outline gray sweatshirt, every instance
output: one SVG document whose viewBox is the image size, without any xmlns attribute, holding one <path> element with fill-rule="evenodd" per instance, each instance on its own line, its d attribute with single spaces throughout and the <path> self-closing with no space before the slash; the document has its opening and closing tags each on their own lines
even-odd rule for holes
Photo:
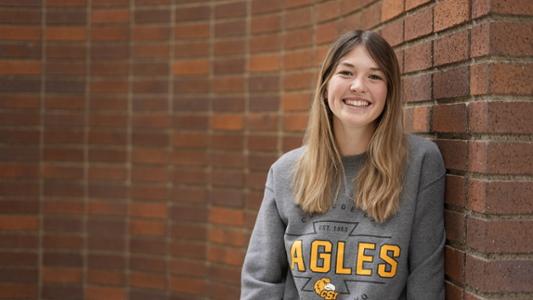
<svg viewBox="0 0 533 300">
<path fill-rule="evenodd" d="M 381 224 L 371 220 L 360 210 L 354 207 L 352 181 L 366 159 L 365 154 L 342 157 L 346 175 L 342 190 L 333 207 L 326 213 L 311 216 L 305 213 L 295 204 L 291 187 L 291 176 L 296 161 L 305 150 L 302 146 L 285 154 L 274 163 L 269 171 L 263 199 L 242 268 L 241 299 L 260 300 L 283 299 L 326 299 L 373 300 L 404 299 L 437 300 L 444 299 L 443 249 L 445 242 L 443 215 L 443 202 L 445 170 L 440 152 L 434 142 L 409 134 L 409 154 L 405 180 L 400 202 L 400 208 L 396 215 Z"/>
</svg>

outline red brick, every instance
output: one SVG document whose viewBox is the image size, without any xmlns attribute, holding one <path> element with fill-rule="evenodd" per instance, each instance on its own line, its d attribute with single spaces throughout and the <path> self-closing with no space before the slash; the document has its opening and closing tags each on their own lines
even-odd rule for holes
<svg viewBox="0 0 533 300">
<path fill-rule="evenodd" d="M 382 7 L 380 2 L 377 2 L 362 10 L 361 15 L 361 25 L 362 29 L 369 30 L 376 26 L 380 23 L 381 17 L 381 11 Z"/>
<path fill-rule="evenodd" d="M 340 6 L 338 1 L 326 1 L 328 2 L 319 3 L 315 9 L 316 13 L 316 23 L 320 23 L 324 21 L 333 19 L 338 17 L 340 13 Z"/>
<path fill-rule="evenodd" d="M 101 287 L 91 286 L 85 288 L 85 292 L 86 298 L 88 300 L 104 299 L 117 300 L 126 299 L 126 292 L 124 288 L 114 287 Z"/>
<path fill-rule="evenodd" d="M 529 15 L 533 14 L 533 5 L 530 1 L 526 0 L 517 0 L 513 1 L 499 0 L 494 0 L 490 1 L 486 0 L 478 0 L 473 2 L 472 7 L 472 17 L 476 18 L 484 16 L 490 13 L 509 15 Z"/>
<path fill-rule="evenodd" d="M 529 117 L 533 114 L 533 104 L 526 102 L 495 102 L 477 101 L 469 104 L 469 126 L 471 132 L 486 133 L 508 133 L 529 134 L 533 133 L 533 119 Z"/>
<path fill-rule="evenodd" d="M 470 165 L 469 170 L 482 173 L 491 174 L 507 174 L 524 175 L 533 173 L 533 164 L 529 163 L 533 160 L 533 144 L 528 143 L 508 142 L 484 141 L 471 141 L 469 145 L 470 161 Z"/>
<path fill-rule="evenodd" d="M 245 166 L 245 162 L 243 158 L 243 154 L 239 152 L 216 152 L 210 154 L 209 161 L 211 166 L 217 167 L 234 168 L 241 168 Z"/>
<path fill-rule="evenodd" d="M 399 19 L 401 20 L 394 21 L 385 25 L 381 30 L 380 34 L 390 45 L 394 47 L 403 42 L 404 23 L 404 19 Z"/>
<path fill-rule="evenodd" d="M 249 91 L 253 94 L 257 93 L 276 92 L 279 90 L 280 80 L 278 74 L 274 75 L 256 75 L 249 78 L 248 83 Z"/>
<path fill-rule="evenodd" d="M 445 218 L 446 236 L 447 240 L 457 242 L 463 244 L 465 241 L 465 235 L 466 231 L 465 226 L 465 217 L 464 213 L 456 212 L 457 211 L 445 210 Z"/>
<path fill-rule="evenodd" d="M 283 7 L 287 9 L 288 8 L 301 7 L 299 6 L 311 5 L 313 1 L 311 0 L 286 0 L 282 2 L 284 6 Z"/>
<path fill-rule="evenodd" d="M 95 27 L 91 29 L 91 39 L 94 41 L 127 41 L 129 38 L 129 28 L 124 27 L 120 26 L 120 27 L 115 26 L 111 27 L 110 25 L 105 27 Z"/>
<path fill-rule="evenodd" d="M 88 270 L 87 273 L 87 282 L 92 284 L 103 285 L 112 285 L 119 286 L 124 285 L 126 281 L 124 273 L 118 271 Z"/>
<path fill-rule="evenodd" d="M 41 63 L 37 61 L 31 61 L 28 60 L 24 61 L 0 61 L 0 75 L 33 75 L 40 74 L 42 70 L 41 69 Z"/>
<path fill-rule="evenodd" d="M 284 27 L 287 29 L 292 29 L 301 27 L 310 26 L 312 21 L 312 7 L 303 7 L 298 9 L 293 10 L 285 11 L 284 20 Z"/>
<path fill-rule="evenodd" d="M 329 44 L 335 41 L 336 37 L 339 36 L 339 26 L 337 21 L 334 21 L 326 23 L 317 25 L 315 28 L 315 36 L 314 40 L 316 44 L 320 45 L 321 44 Z"/>
<path fill-rule="evenodd" d="M 432 124 L 432 130 L 439 132 L 457 132 L 462 133 L 466 132 L 467 124 L 467 110 L 465 104 L 452 104 L 448 105 L 437 105 L 433 107 Z"/>
<path fill-rule="evenodd" d="M 103 10 L 93 10 L 91 14 L 91 22 L 95 24 L 99 24 L 120 23 L 128 23 L 130 19 L 130 14 L 128 10 L 124 9 L 107 9 Z"/>
<path fill-rule="evenodd" d="M 470 179 L 468 188 L 469 200 L 468 207 L 476 212 L 487 213 L 516 214 L 528 214 L 533 212 L 533 208 L 530 204 L 530 200 L 533 195 L 533 184 L 526 181 L 519 182 L 503 181 L 494 181 L 478 180 Z M 506 199 L 504 202 L 500 199 Z"/>
<path fill-rule="evenodd" d="M 88 215 L 99 215 L 120 216 L 125 216 L 127 212 L 127 207 L 126 203 L 112 203 L 105 201 L 92 200 L 88 205 L 87 210 Z"/>
<path fill-rule="evenodd" d="M 464 267 L 465 255 L 464 251 L 459 250 L 446 245 L 445 250 L 445 270 L 446 276 L 450 279 L 452 279 L 455 283 L 462 284 L 464 283 Z"/>
<path fill-rule="evenodd" d="M 39 291 L 37 285 L 33 284 L 17 283 L 4 283 L 3 281 L 0 285 L 0 297 L 7 299 L 38 299 Z"/>
<path fill-rule="evenodd" d="M 463 292 L 464 292 L 463 288 L 456 285 L 448 281 L 445 281 L 445 291 L 446 299 L 449 300 L 466 300 L 468 299 L 463 299 Z"/>
<path fill-rule="evenodd" d="M 242 150 L 244 146 L 243 135 L 238 135 L 218 134 L 214 133 L 210 135 L 211 140 L 210 141 L 210 146 L 212 150 Z"/>
<path fill-rule="evenodd" d="M 307 28 L 291 31 L 286 32 L 283 37 L 284 43 L 284 48 L 287 49 L 301 48 L 307 46 L 311 46 L 313 38 L 313 30 Z"/>
<path fill-rule="evenodd" d="M 435 99 L 448 98 L 461 97 L 469 95 L 470 89 L 469 75 L 469 71 L 468 67 L 457 67 L 452 69 L 448 69 L 444 71 L 438 72 L 433 74 L 433 95 Z"/>
<path fill-rule="evenodd" d="M 15 230 L 19 231 L 34 231 L 39 229 L 39 223 L 37 217 L 33 216 L 0 216 L 0 230 L 2 232 Z"/>
<path fill-rule="evenodd" d="M 223 228 L 212 227 L 209 231 L 208 235 L 209 237 L 209 241 L 212 242 L 223 245 L 233 246 L 240 247 L 246 246 L 248 243 L 248 237 L 241 229 L 235 230 Z"/>
<path fill-rule="evenodd" d="M 418 44 L 410 47 L 405 50 L 405 59 L 404 72 L 411 72 L 415 71 L 422 70 L 432 67 L 432 48 L 433 46 L 431 41 Z"/>
<path fill-rule="evenodd" d="M 501 22 L 494 22 L 490 23 L 484 23 L 477 26 L 472 29 L 472 47 L 471 52 L 474 57 L 489 55 L 496 55 L 515 56 L 519 57 L 524 56 L 533 55 L 533 47 L 530 38 L 530 34 L 533 30 L 533 25 L 525 23 Z"/>
<path fill-rule="evenodd" d="M 244 177 L 242 171 L 222 170 L 215 170 L 217 171 L 212 171 L 211 182 L 213 186 L 228 187 L 242 188 L 244 185 Z"/>
<path fill-rule="evenodd" d="M 167 218 L 167 208 L 165 204 L 153 203 L 129 203 L 129 212 L 130 216 L 138 217 L 157 218 Z"/>
<path fill-rule="evenodd" d="M 392 0 L 385 0 L 382 2 L 381 15 L 381 21 L 385 21 L 396 17 L 401 14 L 404 10 L 404 5 L 405 5 L 404 1 Z"/>
<path fill-rule="evenodd" d="M 416 107 L 412 107 L 404 109 L 405 116 L 404 119 L 404 126 L 408 132 L 430 132 L 430 115 L 431 111 L 430 107 L 426 106 L 418 106 Z"/>
<path fill-rule="evenodd" d="M 470 1 L 464 0 L 445 0 L 437 3 L 434 9 L 434 13 L 435 17 L 434 22 L 435 31 L 437 32 L 463 23 L 470 19 L 470 9 L 469 5 Z"/>
<path fill-rule="evenodd" d="M 466 199 L 465 182 L 465 178 L 462 176 L 448 174 L 446 177 L 446 187 L 445 198 L 446 204 L 456 206 L 461 208 L 465 208 Z"/>
<path fill-rule="evenodd" d="M 222 77 L 218 77 L 213 80 L 213 91 L 217 93 L 235 93 L 244 91 L 244 86 L 245 82 L 243 76 L 226 76 Z"/>
<path fill-rule="evenodd" d="M 290 132 L 293 131 L 301 132 L 305 130 L 307 126 L 308 119 L 308 115 L 306 114 L 302 114 L 299 113 L 295 114 L 290 114 L 284 115 L 283 120 L 283 129 Z"/>
<path fill-rule="evenodd" d="M 230 130 L 228 131 L 242 130 L 243 128 L 243 119 L 242 115 L 214 115 L 211 119 L 211 128 L 215 130 Z"/>
<path fill-rule="evenodd" d="M 163 221 L 140 220 L 131 220 L 129 223 L 129 233 L 133 235 L 142 236 L 165 236 L 166 232 L 166 225 Z"/>
<path fill-rule="evenodd" d="M 179 24 L 174 28 L 174 32 L 176 40 L 189 40 L 202 39 L 209 38 L 210 33 L 209 24 L 198 24 Z"/>
<path fill-rule="evenodd" d="M 55 26 L 46 28 L 45 33 L 46 39 L 50 41 L 84 41 L 86 38 L 86 29 L 81 27 L 65 27 Z"/>
<path fill-rule="evenodd" d="M 294 111 L 307 111 L 310 107 L 311 98 L 311 94 L 307 92 L 294 92 L 292 93 L 283 93 L 282 104 L 283 111 L 289 112 Z"/>
<path fill-rule="evenodd" d="M 213 246 L 209 246 L 207 256 L 209 261 L 215 263 L 220 263 L 235 266 L 241 266 L 243 262 L 244 256 L 244 250 L 226 247 Z"/>
<path fill-rule="evenodd" d="M 220 282 L 227 283 L 227 285 L 232 285 L 239 284 L 241 275 L 240 267 L 235 267 L 224 265 L 209 265 L 209 274 L 214 278 L 221 278 Z M 233 299 L 238 298 L 238 294 L 237 296 L 232 298 Z"/>
<path fill-rule="evenodd" d="M 465 275 L 465 279 L 471 287 L 475 289 L 479 292 L 488 293 L 501 293 L 533 292 L 533 288 L 530 283 L 533 282 L 533 273 L 529 270 L 533 270 L 533 262 L 529 260 L 518 260 L 514 259 L 502 260 L 488 260 L 478 257 L 467 255 L 466 258 Z M 484 273 L 484 277 L 479 275 Z"/>
<path fill-rule="evenodd" d="M 24 26 L 8 26 L 2 25 L 4 26 L 0 26 L 0 39 L 5 40 L 29 41 L 36 41 L 41 39 L 41 28 L 36 27 Z"/>
<path fill-rule="evenodd" d="M 239 209 L 233 209 L 218 207 L 210 207 L 209 210 L 209 223 L 214 224 L 226 225 L 237 226 L 242 226 L 244 223 L 244 212 Z"/>
<path fill-rule="evenodd" d="M 246 129 L 253 131 L 273 131 L 277 130 L 278 126 L 278 116 L 269 114 L 261 113 L 251 113 L 246 115 Z"/>
<path fill-rule="evenodd" d="M 177 22 L 200 21 L 208 21 L 210 16 L 210 6 L 194 6 L 192 7 L 180 7 L 175 10 L 175 19 Z"/>
<path fill-rule="evenodd" d="M 314 73 L 310 71 L 300 71 L 302 72 L 288 73 L 284 75 L 283 81 L 284 89 L 285 91 L 298 90 L 309 90 L 314 87 L 316 78 Z"/>
<path fill-rule="evenodd" d="M 484 253 L 527 253 L 532 251 L 533 243 L 532 221 L 524 220 L 495 220 L 470 217 L 467 223 L 467 242 L 469 246 Z"/>
<path fill-rule="evenodd" d="M 253 72 L 270 72 L 279 70 L 281 65 L 280 58 L 278 54 L 266 54 L 262 55 L 254 55 L 248 58 L 248 71 Z"/>
<path fill-rule="evenodd" d="M 362 28 L 362 22 L 361 18 L 362 12 L 358 11 L 360 12 L 350 14 L 350 15 L 346 16 L 343 20 L 339 25 L 339 28 L 340 32 L 344 32 L 352 30 L 355 28 Z M 329 45 L 325 45 L 326 47 Z"/>
<path fill-rule="evenodd" d="M 246 15 L 247 2 L 236 2 L 238 3 L 218 4 L 215 8 L 215 12 L 214 14 L 216 19 L 229 18 L 245 17 Z"/>
<path fill-rule="evenodd" d="M 166 280 L 165 276 L 153 273 L 141 272 L 130 272 L 128 279 L 129 279 L 129 283 L 132 287 L 141 288 L 163 289 L 166 288 Z"/>
<path fill-rule="evenodd" d="M 417 7 L 422 5 L 423 4 L 430 2 L 430 0 L 405 0 L 405 10 L 410 10 Z"/>
<path fill-rule="evenodd" d="M 435 41 L 434 46 L 434 65 L 443 65 L 456 62 L 463 61 L 468 59 L 469 53 L 469 31 L 465 30 L 460 32 L 454 33 L 450 35 L 445 36 Z"/>
<path fill-rule="evenodd" d="M 78 202 L 66 201 L 56 201 L 48 200 L 43 204 L 42 208 L 42 212 L 46 214 L 64 214 L 74 216 L 72 215 L 77 215 L 81 216 L 84 212 L 84 208 L 82 203 Z"/>
<path fill-rule="evenodd" d="M 43 282 L 54 283 L 66 284 L 71 283 L 81 283 L 81 270 L 72 268 L 50 267 L 46 267 L 41 270 L 41 274 Z"/>
<path fill-rule="evenodd" d="M 191 295 L 202 295 L 207 288 L 207 280 L 199 278 L 192 278 L 189 276 L 171 276 L 170 281 L 170 289 L 178 294 L 182 295 L 184 294 Z"/>
<path fill-rule="evenodd" d="M 245 34 L 246 24 L 244 20 L 231 20 L 233 21 L 222 22 L 216 23 L 214 29 L 214 34 L 215 38 L 219 38 L 228 37 L 238 36 L 239 37 L 244 35 Z"/>
<path fill-rule="evenodd" d="M 442 139 L 436 140 L 436 142 L 443 156 L 444 161 L 447 169 L 463 170 L 463 171 L 467 170 L 468 162 L 468 146 L 466 141 L 462 140 Z"/>
<path fill-rule="evenodd" d="M 433 32 L 433 12 L 431 7 L 426 7 L 419 12 L 405 17 L 405 41 L 407 41 L 427 35 Z"/>
<path fill-rule="evenodd" d="M 402 76 L 402 94 L 404 102 L 411 102 L 429 100 L 431 99 L 432 90 L 431 83 L 431 74 L 420 74 L 422 75 L 406 76 Z"/>
<path fill-rule="evenodd" d="M 249 112 L 277 112 L 279 109 L 279 104 L 280 100 L 278 95 L 258 95 L 252 97 L 249 102 L 249 107 L 248 105 Z"/>
<path fill-rule="evenodd" d="M 281 49 L 282 37 L 278 34 L 270 34 L 266 35 L 252 36 L 250 39 L 250 53 L 256 53 L 273 51 L 277 51 Z M 239 49 L 242 51 L 242 48 Z M 238 46 L 241 47 L 243 46 Z M 215 50 L 216 52 L 216 47 Z"/>
<path fill-rule="evenodd" d="M 279 15 L 275 14 L 276 15 L 254 16 L 251 20 L 251 33 L 253 34 L 262 33 L 266 33 L 279 32 L 281 28 L 281 18 Z"/>
<path fill-rule="evenodd" d="M 251 9 L 252 15 L 263 14 L 263 13 L 274 12 L 279 11 L 282 7 L 282 1 L 280 0 L 274 0 L 266 2 L 265 1 L 257 0 L 253 0 L 251 4 Z"/>
</svg>

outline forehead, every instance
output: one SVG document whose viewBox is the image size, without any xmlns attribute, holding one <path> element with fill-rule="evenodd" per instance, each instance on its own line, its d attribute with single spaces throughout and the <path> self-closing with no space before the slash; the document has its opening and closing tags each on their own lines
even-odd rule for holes
<svg viewBox="0 0 533 300">
<path fill-rule="evenodd" d="M 340 58 L 338 62 L 338 67 L 346 67 L 359 69 L 372 70 L 377 70 L 381 71 L 378 64 L 374 60 L 370 55 L 365 47 L 360 44 L 352 49 L 345 55 Z"/>
</svg>

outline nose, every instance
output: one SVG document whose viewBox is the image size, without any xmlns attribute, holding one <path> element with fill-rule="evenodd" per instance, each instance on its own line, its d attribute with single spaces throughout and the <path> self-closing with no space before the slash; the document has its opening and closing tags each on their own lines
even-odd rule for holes
<svg viewBox="0 0 533 300">
<path fill-rule="evenodd" d="M 363 93 L 366 92 L 366 88 L 364 83 L 364 79 L 358 76 L 352 80 L 352 81 L 350 85 L 350 90 L 353 92 L 359 93 Z"/>
</svg>

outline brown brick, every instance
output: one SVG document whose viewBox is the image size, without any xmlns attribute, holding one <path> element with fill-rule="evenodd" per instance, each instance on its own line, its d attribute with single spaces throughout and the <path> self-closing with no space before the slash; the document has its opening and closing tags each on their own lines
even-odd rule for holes
<svg viewBox="0 0 533 300">
<path fill-rule="evenodd" d="M 434 22 L 435 30 L 436 32 L 464 23 L 470 19 L 470 9 L 469 5 L 470 1 L 464 0 L 445 0 L 436 4 L 434 11 L 435 18 Z"/>
<path fill-rule="evenodd" d="M 262 113 L 250 113 L 246 115 L 246 128 L 252 131 L 273 131 L 277 130 L 278 126 L 278 116 L 274 115 Z"/>
<path fill-rule="evenodd" d="M 253 72 L 270 72 L 279 70 L 281 65 L 280 58 L 278 54 L 266 54 L 262 55 L 254 55 L 248 58 L 248 71 Z"/>
<path fill-rule="evenodd" d="M 0 231 L 4 232 L 13 230 L 22 231 L 33 231 L 39 229 L 39 222 L 35 216 L 0 216 Z"/>
<path fill-rule="evenodd" d="M 174 29 L 175 36 L 176 40 L 187 40 L 204 39 L 209 38 L 210 33 L 209 24 L 203 23 L 198 24 L 178 24 Z"/>
<path fill-rule="evenodd" d="M 93 200 L 88 205 L 87 211 L 89 215 L 98 215 L 121 216 L 125 216 L 127 213 L 127 207 L 126 203 L 110 203 L 105 201 L 101 201 Z"/>
<path fill-rule="evenodd" d="M 220 4 L 216 5 L 215 8 L 215 12 L 214 14 L 216 19 L 228 18 L 232 18 L 245 17 L 247 12 L 247 10 L 246 12 L 247 6 L 246 6 L 248 2 L 235 2 L 237 3 Z"/>
<path fill-rule="evenodd" d="M 213 242 L 218 244 L 232 246 L 241 247 L 246 246 L 248 242 L 248 238 L 246 234 L 241 230 L 233 230 L 229 228 L 212 227 L 208 233 L 208 238 L 210 242 Z"/>
<path fill-rule="evenodd" d="M 308 119 L 308 115 L 303 113 L 299 113 L 295 114 L 286 114 L 283 119 L 283 129 L 287 131 L 297 131 L 301 132 L 305 130 L 307 126 Z"/>
<path fill-rule="evenodd" d="M 120 287 L 102 287 L 90 286 L 85 288 L 86 299 L 89 300 L 103 299 L 118 300 L 126 299 L 126 292 L 124 288 Z"/>
<path fill-rule="evenodd" d="M 250 99 L 248 109 L 249 107 L 249 112 L 270 112 L 268 111 L 274 112 L 278 111 L 279 107 L 279 96 L 277 95 L 258 95 L 256 96 L 255 96 Z"/>
<path fill-rule="evenodd" d="M 242 226 L 244 223 L 244 214 L 242 210 L 237 209 L 233 209 L 218 207 L 211 207 L 209 210 L 209 222 L 212 224 L 216 224 L 236 226 Z"/>
<path fill-rule="evenodd" d="M 245 69 L 245 60 L 242 58 L 232 58 L 230 59 L 217 59 L 214 63 L 214 75 L 240 74 L 244 73 Z"/>
<path fill-rule="evenodd" d="M 279 89 L 279 75 L 256 75 L 249 78 L 248 82 L 249 92 L 253 93 L 277 92 Z"/>
<path fill-rule="evenodd" d="M 385 21 L 396 17 L 401 14 L 404 10 L 404 5 L 405 5 L 404 1 L 390 0 L 385 0 L 382 2 L 381 15 L 381 21 Z"/>
<path fill-rule="evenodd" d="M 472 56 L 496 55 L 517 56 L 524 56 L 533 55 L 533 49 L 530 32 L 533 32 L 533 25 L 525 23 L 503 22 L 495 22 L 491 23 L 484 23 L 473 28 L 472 35 Z"/>
<path fill-rule="evenodd" d="M 172 67 L 173 74 L 178 76 L 187 75 L 200 75 L 209 73 L 209 62 L 206 60 L 185 60 L 181 61 L 175 61 Z"/>
<path fill-rule="evenodd" d="M 209 245 L 207 255 L 209 261 L 216 263 L 221 263 L 234 266 L 238 266 L 242 265 L 244 256 L 244 251 L 240 249 L 235 251 L 235 248 L 223 247 L 213 245 Z"/>
<path fill-rule="evenodd" d="M 147 129 L 151 128 L 155 129 L 162 128 L 171 128 L 171 121 L 170 116 L 166 113 L 156 114 L 154 113 L 150 115 L 137 115 L 132 117 L 131 122 L 133 128 L 140 128 Z"/>
<path fill-rule="evenodd" d="M 468 59 L 469 53 L 469 30 L 459 32 L 449 35 L 445 36 L 435 41 L 434 46 L 434 66 L 441 65 L 462 61 Z"/>
<path fill-rule="evenodd" d="M 292 29 L 301 27 L 310 26 L 312 21 L 312 7 L 303 7 L 295 10 L 284 11 L 285 14 L 283 19 L 284 21 L 284 27 L 287 29 Z"/>
<path fill-rule="evenodd" d="M 448 98 L 461 97 L 469 95 L 470 87 L 469 78 L 469 71 L 468 67 L 457 67 L 452 69 L 448 69 L 445 71 L 438 72 L 433 74 L 433 85 L 434 93 L 433 95 L 435 99 Z"/>
<path fill-rule="evenodd" d="M 210 135 L 211 140 L 210 141 L 210 145 L 213 150 L 242 150 L 244 146 L 243 137 L 242 135 L 236 135 L 218 134 L 214 133 Z"/>
<path fill-rule="evenodd" d="M 307 46 L 311 46 L 313 37 L 313 30 L 305 28 L 307 29 L 294 30 L 286 32 L 283 37 L 285 49 L 290 49 L 299 48 Z"/>
<path fill-rule="evenodd" d="M 465 226 L 465 217 L 464 213 L 449 210 L 445 210 L 445 218 L 446 236 L 447 240 L 457 242 L 463 244 L 465 241 L 465 235 L 466 231 Z"/>
<path fill-rule="evenodd" d="M 309 92 L 293 92 L 291 93 L 283 93 L 282 104 L 283 111 L 289 112 L 294 111 L 306 111 L 310 108 L 310 104 L 312 96 Z"/>
<path fill-rule="evenodd" d="M 183 22 L 194 21 L 205 21 L 209 20 L 210 14 L 210 6 L 194 6 L 192 7 L 180 7 L 175 10 L 175 19 L 177 23 Z"/>
<path fill-rule="evenodd" d="M 207 211 L 205 210 L 198 210 L 198 208 L 194 207 L 188 207 L 182 206 L 184 207 L 174 207 L 172 210 L 172 215 L 182 222 L 194 222 L 198 224 L 203 224 L 206 222 L 207 218 Z M 203 239 L 205 235 L 195 238 L 198 239 Z"/>
<path fill-rule="evenodd" d="M 445 200 L 446 204 L 456 206 L 461 208 L 465 208 L 466 199 L 465 182 L 465 178 L 462 176 L 448 174 L 446 177 L 446 185 Z"/>
<path fill-rule="evenodd" d="M 167 218 L 167 209 L 166 204 L 158 203 L 142 203 L 129 203 L 129 215 L 135 217 L 158 218 Z"/>
<path fill-rule="evenodd" d="M 431 7 L 427 7 L 418 12 L 409 16 L 405 16 L 405 41 L 407 41 L 427 35 L 433 32 L 433 12 Z"/>
<path fill-rule="evenodd" d="M 491 13 L 510 15 L 529 15 L 533 14 L 533 6 L 531 2 L 527 0 L 505 1 L 507 0 L 494 0 L 490 1 L 484 0 L 478 0 L 473 2 L 472 7 L 472 17 L 475 18 L 481 17 Z"/>
<path fill-rule="evenodd" d="M 445 272 L 447 277 L 451 279 L 456 283 L 463 284 L 464 282 L 464 269 L 465 253 L 462 251 L 454 248 L 450 246 L 445 246 Z"/>
<path fill-rule="evenodd" d="M 210 161 L 210 165 L 215 167 L 236 168 L 240 168 L 245 167 L 245 161 L 242 153 L 238 152 L 218 152 L 214 153 L 211 153 L 209 157 Z"/>
<path fill-rule="evenodd" d="M 225 76 L 223 77 L 218 77 L 213 80 L 213 91 L 220 94 L 223 93 L 232 93 L 243 92 L 245 83 L 243 76 Z"/>
<path fill-rule="evenodd" d="M 385 25 L 381 30 L 380 35 L 393 47 L 398 45 L 402 43 L 403 41 L 404 23 L 404 19 L 399 19 L 401 20 L 394 21 Z"/>
<path fill-rule="evenodd" d="M 166 225 L 163 221 L 140 220 L 131 220 L 128 226 L 130 234 L 138 236 L 157 236 L 162 237 L 166 235 Z"/>
<path fill-rule="evenodd" d="M 305 72 L 301 72 L 293 73 L 286 74 L 283 79 L 284 91 L 298 90 L 308 90 L 313 88 L 315 84 L 316 77 L 315 73 L 311 72 Z"/>
<path fill-rule="evenodd" d="M 214 115 L 211 119 L 211 128 L 215 130 L 231 130 L 229 131 L 238 130 L 242 130 L 243 128 L 243 119 L 242 115 Z"/>
<path fill-rule="evenodd" d="M 469 147 L 469 152 L 471 156 L 470 161 L 470 170 L 476 172 L 492 174 L 507 174 L 524 175 L 533 173 L 533 164 L 527 162 L 533 161 L 533 144 L 526 143 L 510 142 L 482 141 L 471 141 Z"/>
<path fill-rule="evenodd" d="M 128 23 L 130 19 L 130 12 L 125 9 L 107 9 L 103 10 L 93 10 L 91 14 L 91 22 L 95 24 L 123 23 Z"/>
<path fill-rule="evenodd" d="M 533 212 L 533 208 L 530 203 L 530 200 L 533 195 L 533 183 L 525 181 L 516 182 L 506 181 L 493 181 L 470 179 L 468 187 L 468 193 L 469 197 L 468 206 L 472 210 L 483 213 L 514 214 L 528 214 Z"/>
<path fill-rule="evenodd" d="M 163 164 L 168 163 L 169 159 L 169 154 L 167 150 L 164 149 L 136 148 L 131 152 L 131 161 L 137 163 L 142 163 Z"/>
<path fill-rule="evenodd" d="M 70 27 L 56 26 L 46 27 L 45 33 L 46 39 L 50 41 L 84 41 L 86 38 L 86 28 L 82 27 L 68 26 Z"/>
<path fill-rule="evenodd" d="M 333 19 L 338 17 L 340 13 L 340 6 L 338 1 L 326 1 L 328 2 L 320 3 L 318 4 L 315 10 L 316 12 L 316 23 L 320 23 L 324 21 Z"/>
<path fill-rule="evenodd" d="M 533 119 L 529 117 L 533 114 L 533 104 L 526 102 L 495 102 L 477 101 L 469 104 L 469 131 L 483 133 L 515 133 L 524 134 L 533 133 Z"/>
<path fill-rule="evenodd" d="M 405 51 L 405 59 L 404 72 L 411 72 L 415 71 L 422 70 L 432 67 L 432 50 L 433 46 L 431 40 L 408 48 Z"/>
<path fill-rule="evenodd" d="M 161 44 L 150 44 L 140 45 L 138 44 L 133 46 L 132 53 L 132 57 L 138 59 L 164 59 L 168 58 L 169 54 L 169 45 Z"/>
<path fill-rule="evenodd" d="M 478 291 L 487 293 L 526 292 L 532 292 L 533 288 L 530 283 L 533 282 L 533 273 L 529 270 L 533 270 L 533 262 L 526 260 L 517 260 L 513 259 L 505 260 L 488 260 L 478 257 L 467 255 L 465 269 L 465 280 L 472 287 Z M 484 277 L 479 275 L 484 273 Z"/>
<path fill-rule="evenodd" d="M 266 52 L 277 51 L 281 49 L 282 37 L 278 34 L 270 34 L 266 35 L 252 36 L 250 39 L 250 52 L 253 53 Z M 240 44 L 239 47 L 243 47 Z"/>
<path fill-rule="evenodd" d="M 170 279 L 170 289 L 178 294 L 198 295 L 203 293 L 207 288 L 207 279 L 193 278 L 189 276 L 172 276 Z"/>
<path fill-rule="evenodd" d="M 166 9 L 162 10 L 158 9 L 149 9 L 145 10 L 136 10 L 134 14 L 134 22 L 137 24 L 154 24 L 161 23 L 166 24 L 170 22 L 171 15 L 170 10 Z M 182 20 L 178 20 L 178 22 Z"/>
<path fill-rule="evenodd" d="M 164 289 L 166 286 L 166 280 L 165 276 L 153 273 L 141 272 L 130 272 L 129 277 L 129 282 L 132 287 L 141 288 Z"/>
<path fill-rule="evenodd" d="M 432 124 L 432 129 L 438 132 L 457 132 L 462 133 L 466 132 L 467 124 L 467 110 L 465 104 L 452 104 L 448 105 L 437 105 L 433 107 Z"/>
<path fill-rule="evenodd" d="M 417 7 L 422 5 L 423 4 L 430 2 L 430 0 L 405 0 L 405 10 L 410 10 Z"/>
<path fill-rule="evenodd" d="M 243 36 L 245 33 L 246 25 L 244 20 L 232 20 L 234 21 L 219 22 L 215 24 L 214 30 L 214 34 L 215 38 L 231 37 L 236 36 Z"/>
<path fill-rule="evenodd" d="M 445 291 L 446 299 L 451 300 L 473 300 L 471 299 L 467 299 L 465 298 L 463 299 L 463 295 L 464 291 L 463 288 L 454 284 L 449 281 L 445 281 Z"/>
<path fill-rule="evenodd" d="M 286 0 L 282 2 L 284 6 L 283 7 L 287 9 L 287 8 L 291 8 L 303 6 L 312 4 L 313 1 L 311 0 Z"/>
<path fill-rule="evenodd" d="M 408 132 L 430 132 L 430 118 L 431 108 L 427 106 L 418 106 L 416 107 L 412 107 L 404 109 L 405 116 L 404 120 L 404 124 L 405 128 Z"/>
<path fill-rule="evenodd" d="M 381 17 L 381 12 L 382 6 L 380 2 L 377 2 L 362 10 L 361 15 L 361 25 L 362 29 L 369 30 L 376 26 L 380 23 Z"/>
<path fill-rule="evenodd" d="M 435 141 L 436 142 L 443 156 L 444 162 L 447 169 L 463 170 L 463 171 L 467 170 L 468 162 L 468 156 L 469 152 L 467 142 L 463 140 L 440 139 Z"/>
<path fill-rule="evenodd" d="M 432 89 L 431 74 L 420 74 L 422 75 L 406 76 L 402 76 L 402 80 L 403 102 L 409 102 L 422 101 L 431 99 Z"/>
<path fill-rule="evenodd" d="M 115 26 L 108 26 L 104 27 L 97 27 L 91 28 L 91 39 L 94 41 L 127 41 L 129 38 L 129 29 L 125 27 L 119 26 L 121 27 Z"/>
<path fill-rule="evenodd" d="M 0 75 L 33 75 L 41 73 L 41 63 L 37 61 L 0 61 Z"/>
<path fill-rule="evenodd" d="M 315 31 L 315 37 L 314 39 L 316 44 L 329 44 L 335 41 L 336 37 L 339 36 L 339 28 L 338 21 L 332 21 L 327 23 L 321 24 L 316 26 Z"/>
<path fill-rule="evenodd" d="M 228 168 L 223 170 L 216 170 L 211 173 L 211 185 L 219 187 L 227 187 L 242 188 L 244 185 L 244 176 L 242 172 L 238 170 L 238 171 L 229 170 Z"/>
<path fill-rule="evenodd" d="M 276 14 L 274 15 L 256 16 L 251 19 L 251 33 L 253 34 L 262 33 L 266 33 L 279 32 L 281 28 L 281 17 Z"/>
<path fill-rule="evenodd" d="M 0 39 L 5 40 L 29 41 L 36 41 L 41 39 L 41 28 L 37 27 L 23 26 L 8 26 L 2 25 L 0 28 Z"/>
<path fill-rule="evenodd" d="M 251 4 L 251 9 L 252 15 L 254 15 L 266 13 L 279 11 L 282 7 L 282 1 L 280 0 L 274 0 L 267 2 L 259 0 L 253 0 Z"/>
<path fill-rule="evenodd" d="M 525 220 L 492 220 L 469 217 L 467 224 L 467 242 L 469 246 L 484 253 L 527 253 L 532 251 L 533 234 L 531 221 Z"/>
</svg>

